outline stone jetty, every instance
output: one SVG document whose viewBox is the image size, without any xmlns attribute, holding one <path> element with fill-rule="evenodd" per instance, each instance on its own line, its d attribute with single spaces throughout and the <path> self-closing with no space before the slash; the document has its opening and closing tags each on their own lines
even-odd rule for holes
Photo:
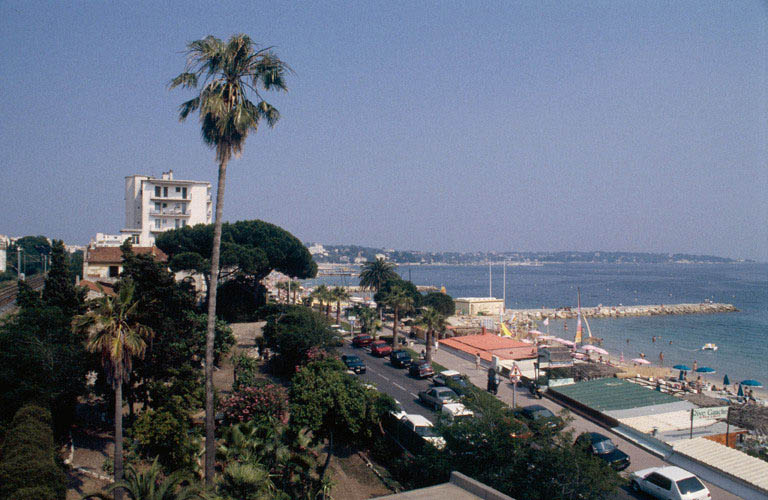
<svg viewBox="0 0 768 500">
<path fill-rule="evenodd" d="M 705 302 L 707 303 L 679 304 L 642 305 L 624 306 L 626 305 L 612 306 L 582 307 L 582 315 L 589 318 L 608 318 L 667 315 L 708 314 L 734 312 L 738 312 L 737 308 L 731 304 Z M 554 309 L 507 309 L 505 316 L 510 319 L 514 314 L 519 320 L 533 320 L 540 321 L 546 318 L 557 319 L 577 318 L 577 307 L 565 307 Z"/>
</svg>

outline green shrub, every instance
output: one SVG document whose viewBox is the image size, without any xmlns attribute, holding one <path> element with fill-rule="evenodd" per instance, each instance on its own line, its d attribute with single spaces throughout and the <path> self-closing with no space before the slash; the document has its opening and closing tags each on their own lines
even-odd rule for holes
<svg viewBox="0 0 768 500">
<path fill-rule="evenodd" d="M 21 407 L 15 415 L 5 437 L 0 463 L 0 499 L 64 499 L 66 495 L 66 478 L 63 471 L 56 462 L 53 435 L 50 425 L 51 419 L 50 412 L 36 405 Z"/>
<path fill-rule="evenodd" d="M 197 442 L 192 432 L 190 420 L 183 412 L 174 412 L 163 408 L 158 410 L 151 410 L 143 411 L 131 428 L 131 436 L 134 440 L 138 451 L 141 456 L 150 460 L 155 459 L 168 471 L 183 470 L 193 470 L 195 465 L 195 454 L 197 447 Z"/>
</svg>

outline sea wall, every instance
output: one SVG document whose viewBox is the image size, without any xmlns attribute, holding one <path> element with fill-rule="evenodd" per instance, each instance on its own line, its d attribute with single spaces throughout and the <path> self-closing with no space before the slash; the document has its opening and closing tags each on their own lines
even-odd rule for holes
<svg viewBox="0 0 768 500">
<path fill-rule="evenodd" d="M 664 315 L 707 314 L 738 312 L 737 308 L 731 304 L 705 302 L 707 303 L 681 304 L 668 304 L 650 305 L 581 307 L 582 316 L 590 318 L 606 318 L 629 317 Z M 546 318 L 557 319 L 577 318 L 577 308 L 572 307 L 552 309 L 507 309 L 505 316 L 510 318 L 514 315 L 521 320 L 535 320 L 540 321 Z"/>
</svg>

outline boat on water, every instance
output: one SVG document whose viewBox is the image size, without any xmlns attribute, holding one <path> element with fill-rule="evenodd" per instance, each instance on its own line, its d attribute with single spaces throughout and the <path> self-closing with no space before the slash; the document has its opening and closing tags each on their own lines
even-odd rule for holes
<svg viewBox="0 0 768 500">
<path fill-rule="evenodd" d="M 712 343 L 707 343 L 700 349 L 703 350 L 707 350 L 716 351 L 718 350 L 718 346 L 716 344 Z"/>
</svg>

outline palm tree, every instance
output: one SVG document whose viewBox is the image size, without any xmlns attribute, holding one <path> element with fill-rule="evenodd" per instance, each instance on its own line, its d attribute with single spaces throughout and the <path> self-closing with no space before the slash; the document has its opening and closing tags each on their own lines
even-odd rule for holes
<svg viewBox="0 0 768 500">
<path fill-rule="evenodd" d="M 360 280 L 360 286 L 365 289 L 374 290 L 378 293 L 386 282 L 395 279 L 399 277 L 395 270 L 395 264 L 386 261 L 384 258 L 378 258 L 374 261 L 367 261 L 363 266 L 359 276 Z M 377 303 L 377 309 L 379 310 L 380 320 L 382 319 L 382 312 L 381 305 Z"/>
<path fill-rule="evenodd" d="M 297 302 L 297 295 L 301 286 L 301 282 L 295 280 L 290 282 L 290 285 L 293 297 L 292 302 L 295 305 Z"/>
<path fill-rule="evenodd" d="M 281 281 L 276 284 L 276 287 L 278 291 L 278 301 L 280 301 L 280 293 L 281 291 L 285 293 L 285 304 L 288 304 L 289 302 L 288 281 Z"/>
<path fill-rule="evenodd" d="M 336 324 L 340 324 L 341 302 L 344 301 L 348 301 L 350 298 L 350 294 L 344 287 L 336 286 L 331 291 L 332 298 L 336 301 Z"/>
<path fill-rule="evenodd" d="M 131 280 L 124 280 L 116 297 L 104 296 L 100 298 L 93 309 L 84 315 L 75 318 L 75 329 L 89 333 L 86 348 L 91 352 L 100 352 L 102 356 L 102 364 L 115 393 L 114 419 L 115 424 L 114 481 L 119 484 L 123 477 L 123 449 L 122 418 L 123 412 L 122 389 L 123 383 L 128 381 L 132 370 L 132 361 L 133 357 L 142 358 L 146 349 L 146 340 L 153 336 L 152 329 L 137 322 L 135 318 L 139 302 L 133 300 L 135 285 Z M 115 490 L 115 500 L 121 500 L 123 490 L 118 486 Z"/>
<path fill-rule="evenodd" d="M 176 472 L 163 479 L 161 468 L 156 458 L 148 470 L 140 472 L 131 465 L 127 465 L 126 478 L 110 486 L 108 490 L 116 492 L 118 488 L 124 490 L 131 500 L 187 500 L 204 498 L 194 487 L 180 487 L 181 483 L 186 479 L 183 474 Z M 100 493 L 84 496 L 84 500 L 98 498 L 105 500 L 111 498 Z"/>
<path fill-rule="evenodd" d="M 378 329 L 381 327 L 376 312 L 368 307 L 363 306 L 357 309 L 356 313 L 360 320 L 361 324 L 361 333 L 364 332 L 376 338 Z"/>
<path fill-rule="evenodd" d="M 315 299 L 319 302 L 319 311 L 322 312 L 324 304 L 329 297 L 330 291 L 326 285 L 322 284 L 315 288 L 312 292 L 310 296 Z"/>
<path fill-rule="evenodd" d="M 216 303 L 219 267 L 224 193 L 227 167 L 232 156 L 240 156 L 249 131 L 256 132 L 262 118 L 272 127 L 279 118 L 278 110 L 262 99 L 261 90 L 287 90 L 284 77 L 289 68 L 268 48 L 259 49 L 246 34 L 233 35 L 227 43 L 213 36 L 191 42 L 187 46 L 187 62 L 185 71 L 171 81 L 170 88 L 197 88 L 199 82 L 203 85 L 199 94 L 179 107 L 179 120 L 184 121 L 192 112 L 199 111 L 203 141 L 210 147 L 215 149 L 218 166 L 218 179 L 212 252 L 211 257 L 205 368 L 206 382 L 206 409 L 205 481 L 209 484 L 213 482 L 215 461 L 215 437 L 213 376 Z M 255 96 L 256 103 L 251 100 L 251 96 Z"/>
<path fill-rule="evenodd" d="M 423 307 L 419 321 L 420 325 L 426 328 L 427 333 L 426 338 L 426 351 L 425 356 L 427 361 L 432 362 L 432 353 L 434 341 L 434 336 L 436 332 L 442 332 L 445 328 L 445 317 L 432 307 Z"/>
<path fill-rule="evenodd" d="M 384 304 L 393 308 L 394 313 L 393 328 L 393 347 L 397 345 L 397 329 L 400 312 L 406 312 L 412 310 L 414 299 L 401 287 L 394 285 L 384 299 Z"/>
<path fill-rule="evenodd" d="M 386 261 L 384 258 L 378 258 L 374 261 L 369 261 L 364 264 L 359 276 L 360 280 L 360 286 L 366 289 L 380 291 L 384 284 L 388 281 L 398 278 L 394 264 Z"/>
</svg>

